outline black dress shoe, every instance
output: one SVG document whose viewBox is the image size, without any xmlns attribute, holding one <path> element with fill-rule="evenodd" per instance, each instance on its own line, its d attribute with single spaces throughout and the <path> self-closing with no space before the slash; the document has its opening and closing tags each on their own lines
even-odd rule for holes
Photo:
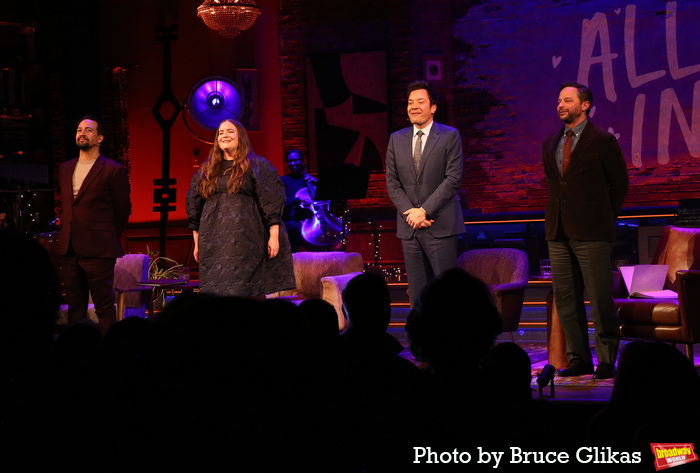
<svg viewBox="0 0 700 473">
<path fill-rule="evenodd" d="M 594 373 L 593 363 L 585 361 L 581 359 L 574 359 L 569 362 L 568 368 L 561 369 L 556 372 L 559 377 L 568 377 L 586 375 Z"/>
<path fill-rule="evenodd" d="M 606 379 L 611 378 L 615 376 L 615 364 L 608 364 L 600 363 L 597 367 L 593 376 L 593 379 Z"/>
</svg>

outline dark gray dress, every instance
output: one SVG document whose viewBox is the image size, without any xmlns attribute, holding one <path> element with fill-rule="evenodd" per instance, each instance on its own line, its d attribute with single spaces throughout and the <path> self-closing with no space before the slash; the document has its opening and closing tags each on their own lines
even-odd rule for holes
<svg viewBox="0 0 700 473">
<path fill-rule="evenodd" d="M 273 165 L 264 158 L 252 155 L 250 159 L 250 166 L 245 175 L 241 188 L 236 194 L 228 195 L 226 185 L 230 174 L 221 175 L 218 180 L 217 193 L 209 199 L 204 199 L 197 190 L 199 171 L 192 178 L 186 201 L 186 206 L 189 228 L 199 232 L 199 266 L 200 290 L 206 293 L 227 296 L 239 296 L 246 297 L 264 295 L 295 287 L 291 250 L 286 229 L 282 220 L 282 213 L 285 201 L 285 190 L 279 175 Z M 268 258 L 267 244 L 269 237 L 269 226 L 279 224 L 279 254 L 273 259 Z M 232 166 L 232 161 L 224 161 L 224 171 Z"/>
</svg>

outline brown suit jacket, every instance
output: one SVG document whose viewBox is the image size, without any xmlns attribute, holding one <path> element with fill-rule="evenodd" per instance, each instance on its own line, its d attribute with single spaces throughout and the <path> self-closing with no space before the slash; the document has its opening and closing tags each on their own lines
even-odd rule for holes
<svg viewBox="0 0 700 473">
<path fill-rule="evenodd" d="M 596 127 L 589 121 L 585 127 L 572 153 L 570 163 L 563 177 L 560 172 L 555 159 L 555 149 L 563 134 L 563 127 L 544 141 L 542 149 L 544 170 L 549 190 L 549 197 L 545 211 L 545 232 L 547 240 L 556 240 L 560 224 L 565 236 L 571 239 L 586 241 L 613 241 L 615 236 L 614 223 L 619 214 L 629 186 L 629 180 L 626 163 L 616 139 L 613 135 Z"/>
<path fill-rule="evenodd" d="M 119 239 L 126 227 L 131 210 L 129 179 L 124 167 L 100 154 L 85 179 L 74 200 L 72 189 L 72 176 L 78 160 L 77 158 L 64 162 L 59 169 L 59 183 L 63 212 L 57 246 L 59 255 L 65 255 L 71 247 L 79 256 L 94 257 L 117 258 L 124 255 Z"/>
</svg>

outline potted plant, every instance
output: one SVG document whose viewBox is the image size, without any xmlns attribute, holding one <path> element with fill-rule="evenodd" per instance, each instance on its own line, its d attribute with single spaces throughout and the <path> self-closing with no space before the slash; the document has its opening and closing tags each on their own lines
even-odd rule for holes
<svg viewBox="0 0 700 473">
<path fill-rule="evenodd" d="M 147 254 L 149 258 L 148 280 L 171 279 L 176 279 L 178 276 L 178 269 L 183 266 L 175 260 L 171 258 L 160 256 L 158 252 L 152 251 L 147 246 Z M 165 292 L 163 287 L 154 287 L 153 301 L 155 310 L 161 310 L 164 304 L 165 296 Z"/>
</svg>

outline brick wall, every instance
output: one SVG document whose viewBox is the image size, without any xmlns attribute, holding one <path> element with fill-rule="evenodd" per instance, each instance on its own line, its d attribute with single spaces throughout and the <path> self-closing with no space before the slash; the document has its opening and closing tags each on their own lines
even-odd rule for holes
<svg viewBox="0 0 700 473">
<path fill-rule="evenodd" d="M 305 56 L 319 53 L 387 50 L 389 105 L 389 133 L 408 125 L 405 107 L 405 87 L 412 79 L 421 78 L 423 53 L 445 55 L 446 84 L 437 88 L 439 98 L 437 120 L 455 126 L 462 133 L 464 152 L 463 188 L 470 211 L 486 213 L 543 210 L 547 194 L 541 162 L 541 141 L 561 124 L 556 117 L 555 106 L 558 83 L 576 78 L 576 64 L 568 56 L 559 68 L 549 58 L 553 23 L 571 22 L 560 26 L 576 40 L 582 22 L 597 14 L 607 15 L 613 39 L 619 37 L 626 11 L 607 10 L 605 2 L 596 1 L 573 4 L 543 3 L 526 11 L 515 7 L 516 0 L 505 0 L 497 5 L 470 0 L 401 0 L 342 2 L 318 2 L 311 0 L 280 0 L 280 49 L 281 53 L 284 150 L 294 147 L 308 150 L 306 99 Z M 628 162 L 631 186 L 625 207 L 676 205 L 679 200 L 697 195 L 700 167 L 679 139 L 671 140 L 674 148 L 669 164 L 656 164 L 656 145 L 646 145 L 643 166 L 633 166 L 629 150 L 629 117 L 634 96 L 631 89 L 624 93 L 633 99 L 605 102 L 595 70 L 591 73 L 591 88 L 597 91 L 598 114 L 593 121 L 603 128 L 622 129 L 620 142 Z M 372 174 L 367 200 L 350 202 L 351 207 L 391 207 L 382 173 Z M 689 77 L 685 84 L 675 84 L 690 127 L 694 97 L 682 96 L 698 78 Z M 638 13 L 637 22 L 661 35 L 654 16 Z M 679 12 L 684 23 L 700 14 L 700 7 L 690 6 Z M 620 57 L 615 64 L 624 64 L 624 46 L 615 42 L 612 47 Z M 649 119 L 644 125 L 645 140 L 657 133 Z M 649 54 L 637 58 L 638 67 L 645 71 L 657 65 L 640 64 Z M 675 118 L 670 127 L 677 138 L 681 130 Z M 647 93 L 649 105 L 656 99 L 653 93 Z M 527 55 L 532 48 L 532 64 L 528 64 Z"/>
<path fill-rule="evenodd" d="M 547 199 L 546 185 L 541 164 L 541 141 L 561 126 L 555 112 L 558 85 L 569 80 L 580 80 L 594 91 L 597 114 L 590 116 L 596 125 L 616 134 L 628 165 L 630 188 L 624 207 L 676 206 L 679 200 L 697 196 L 700 169 L 698 162 L 699 147 L 693 144 L 692 131 L 681 132 L 683 127 L 697 130 L 700 124 L 691 122 L 700 110 L 700 101 L 696 98 L 700 83 L 700 71 L 687 75 L 673 74 L 666 53 L 670 25 L 659 14 L 658 3 L 641 0 L 626 8 L 614 8 L 604 1 L 576 2 L 534 2 L 525 10 L 517 0 L 480 4 L 467 0 L 453 2 L 455 125 L 463 134 L 465 158 L 464 187 L 470 207 L 487 213 L 543 209 Z M 700 15 L 700 5 L 682 4 L 675 11 L 676 41 L 671 43 L 688 66 L 700 63 L 697 51 L 682 40 L 690 35 Z M 601 58 L 601 42 L 609 41 L 612 55 L 610 72 L 606 74 L 597 62 L 583 79 L 579 77 L 585 26 L 597 19 L 595 33 L 591 37 L 594 44 L 594 62 Z M 637 71 L 665 71 L 658 79 L 635 85 L 629 79 L 629 59 L 625 57 L 630 40 L 635 42 Z M 677 98 L 671 116 L 666 144 L 671 158 L 666 163 L 661 155 L 663 147 L 661 109 Z M 636 20 L 636 35 L 627 36 L 625 28 L 629 19 Z M 635 131 L 641 144 L 641 157 L 633 155 Z M 639 113 L 636 100 L 643 97 L 646 108 Z M 616 98 L 609 92 L 614 83 Z"/>
<path fill-rule="evenodd" d="M 389 133 L 409 125 L 406 114 L 406 86 L 410 81 L 421 77 L 422 53 L 445 54 L 447 64 L 451 66 L 451 36 L 449 28 L 450 2 L 446 0 L 409 2 L 405 0 L 387 0 L 380 2 L 318 2 L 311 0 L 280 0 L 280 56 L 282 76 L 283 130 L 283 146 L 285 150 L 296 147 L 308 154 L 308 130 L 307 125 L 305 59 L 308 55 L 337 52 L 387 51 L 389 114 Z M 387 194 L 384 173 L 373 173 L 370 179 L 367 199 L 349 202 L 350 207 L 388 207 L 392 205 Z M 437 89 L 443 104 L 451 103 L 451 87 L 447 86 Z"/>
</svg>

